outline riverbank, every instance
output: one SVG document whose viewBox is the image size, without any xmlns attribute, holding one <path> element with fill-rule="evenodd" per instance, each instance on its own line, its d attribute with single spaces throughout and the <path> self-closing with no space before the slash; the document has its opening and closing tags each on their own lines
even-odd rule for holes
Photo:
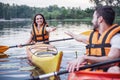
<svg viewBox="0 0 120 80">
<path fill-rule="evenodd" d="M 1 19 L 0 18 L 0 22 L 9 22 L 22 21 L 31 21 L 31 19 L 29 18 L 13 18 L 9 20 Z"/>
<path fill-rule="evenodd" d="M 92 18 L 84 18 L 80 19 L 50 19 L 46 21 L 80 21 L 87 22 L 88 20 L 88 22 L 92 20 Z M 9 20 L 1 19 L 0 18 L 0 22 L 14 22 L 19 21 L 17 22 L 22 21 L 32 21 L 32 19 L 30 18 L 13 18 Z M 116 17 L 115 21 L 116 21 L 120 20 L 120 17 Z"/>
</svg>

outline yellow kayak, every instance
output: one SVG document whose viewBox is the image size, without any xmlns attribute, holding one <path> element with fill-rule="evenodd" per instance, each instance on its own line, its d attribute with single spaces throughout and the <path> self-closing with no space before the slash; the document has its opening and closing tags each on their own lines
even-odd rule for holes
<svg viewBox="0 0 120 80">
<path fill-rule="evenodd" d="M 27 47 L 27 53 L 28 57 L 32 63 L 38 67 L 43 70 L 44 73 L 48 73 L 56 71 L 59 71 L 62 58 L 63 53 L 61 52 L 58 53 L 56 48 L 54 46 L 46 44 L 37 44 L 35 45 L 34 45 Z"/>
</svg>

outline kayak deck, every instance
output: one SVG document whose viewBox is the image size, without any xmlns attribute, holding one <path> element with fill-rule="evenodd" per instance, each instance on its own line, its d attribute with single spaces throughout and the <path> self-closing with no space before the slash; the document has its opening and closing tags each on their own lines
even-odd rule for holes
<svg viewBox="0 0 120 80">
<path fill-rule="evenodd" d="M 44 57 L 36 57 L 34 54 L 32 57 L 32 61 L 35 65 L 41 69 L 46 73 L 57 71 L 59 71 L 61 62 L 62 56 L 63 53 L 61 52 L 59 53 L 58 54 L 54 56 L 50 56 L 46 57 L 48 56 Z M 39 58 L 40 58 L 40 59 L 39 60 Z"/>
<path fill-rule="evenodd" d="M 27 54 L 29 59 L 30 59 L 32 63 L 38 67 L 43 70 L 44 73 L 48 73 L 56 71 L 59 71 L 62 58 L 63 52 L 62 51 L 58 53 L 56 50 L 56 48 L 52 46 L 52 48 L 50 45 L 46 44 L 41 44 L 39 45 L 34 45 L 27 47 Z M 29 49 L 32 48 L 33 50 L 33 51 Z M 56 56 L 55 54 L 56 51 Z M 52 53 L 53 51 L 53 55 Z"/>
</svg>

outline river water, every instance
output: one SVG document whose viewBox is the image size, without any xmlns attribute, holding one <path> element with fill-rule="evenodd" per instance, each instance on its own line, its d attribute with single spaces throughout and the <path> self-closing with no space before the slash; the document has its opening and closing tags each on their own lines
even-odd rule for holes
<svg viewBox="0 0 120 80">
<path fill-rule="evenodd" d="M 35 66 L 31 65 L 28 60 L 27 57 L 25 49 L 25 47 L 21 48 L 11 48 L 4 52 L 4 53 L 8 55 L 6 58 L 0 58 L 0 80 L 24 80 L 32 78 L 32 76 L 40 75 L 42 73 L 39 73 L 38 69 L 35 68 Z M 25 43 L 28 39 L 30 34 L 31 28 L 31 21 L 9 21 L 5 22 L 0 22 L 0 45 L 11 46 L 17 45 L 20 44 L 25 44 Z M 70 37 L 63 32 L 67 31 L 70 31 L 75 33 L 78 34 L 84 31 L 91 29 L 91 26 L 89 22 L 79 22 L 71 21 L 67 22 L 61 21 L 48 21 L 48 23 L 51 27 L 55 27 L 58 29 L 50 34 L 50 40 L 54 40 L 61 39 L 69 38 Z M 53 42 L 49 44 L 56 46 L 54 47 L 56 47 L 58 51 L 63 51 L 63 56 L 61 64 L 60 70 L 65 70 L 67 66 L 67 62 L 74 59 L 80 55 L 84 54 L 85 50 L 85 44 L 78 42 L 74 40 L 66 40 L 68 41 L 63 41 Z M 67 80 L 67 75 L 69 74 L 62 74 L 64 75 L 60 75 L 60 79 L 63 80 Z M 77 51 L 77 55 L 76 57 L 76 53 Z"/>
</svg>

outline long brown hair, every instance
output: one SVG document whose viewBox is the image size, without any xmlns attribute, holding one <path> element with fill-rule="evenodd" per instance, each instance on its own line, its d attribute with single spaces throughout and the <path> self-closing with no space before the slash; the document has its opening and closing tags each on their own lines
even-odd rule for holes
<svg viewBox="0 0 120 80">
<path fill-rule="evenodd" d="M 45 19 L 43 15 L 41 14 L 37 14 L 34 16 L 33 25 L 34 23 L 36 27 L 37 25 L 36 20 L 36 16 L 41 15 L 43 18 L 43 24 L 46 25 L 47 24 Z"/>
</svg>

